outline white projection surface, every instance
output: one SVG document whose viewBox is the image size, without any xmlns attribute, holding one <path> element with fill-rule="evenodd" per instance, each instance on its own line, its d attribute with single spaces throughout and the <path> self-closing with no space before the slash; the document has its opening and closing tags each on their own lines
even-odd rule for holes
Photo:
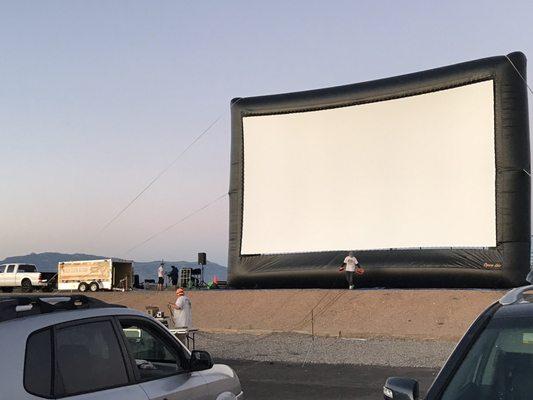
<svg viewBox="0 0 533 400">
<path fill-rule="evenodd" d="M 241 254 L 271 254 L 350 250 L 363 250 L 396 248 L 491 247 L 496 245 L 494 112 L 493 81 L 489 80 L 445 90 L 391 100 L 324 110 L 275 115 L 243 117 L 244 165 L 243 220 Z"/>
</svg>

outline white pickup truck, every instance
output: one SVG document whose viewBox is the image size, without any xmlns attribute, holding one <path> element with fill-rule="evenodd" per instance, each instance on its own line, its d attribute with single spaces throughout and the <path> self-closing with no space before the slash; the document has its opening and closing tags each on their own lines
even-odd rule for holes
<svg viewBox="0 0 533 400">
<path fill-rule="evenodd" d="M 38 272 L 36 266 L 32 264 L 26 264 L 10 263 L 0 265 L 0 289 L 4 292 L 11 292 L 15 288 L 20 288 L 25 292 L 30 292 L 37 288 L 44 289 L 50 288 L 50 282 L 56 274 L 52 273 L 46 273 Z"/>
</svg>

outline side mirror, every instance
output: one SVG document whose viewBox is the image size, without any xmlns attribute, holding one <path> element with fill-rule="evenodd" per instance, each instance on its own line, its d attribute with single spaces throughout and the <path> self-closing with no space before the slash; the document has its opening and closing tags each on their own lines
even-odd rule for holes
<svg viewBox="0 0 533 400">
<path fill-rule="evenodd" d="M 193 350 L 191 354 L 190 362 L 189 363 L 189 367 L 190 371 L 201 371 L 206 370 L 212 368 L 214 364 L 211 356 L 208 352 L 199 350 Z"/>
<path fill-rule="evenodd" d="M 406 378 L 391 377 L 387 379 L 387 380 L 383 388 L 384 398 L 386 400 L 394 399 L 395 400 L 417 400 L 419 396 L 419 385 L 417 381 L 412 379 Z"/>
</svg>

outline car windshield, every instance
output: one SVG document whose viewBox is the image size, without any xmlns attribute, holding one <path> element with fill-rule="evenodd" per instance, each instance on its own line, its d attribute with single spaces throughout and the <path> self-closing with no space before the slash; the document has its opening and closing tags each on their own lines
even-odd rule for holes
<svg viewBox="0 0 533 400">
<path fill-rule="evenodd" d="M 492 320 L 474 344 L 444 392 L 441 400 L 485 399 L 490 400 L 520 400 L 530 399 L 533 392 L 533 318 L 497 318 Z"/>
</svg>

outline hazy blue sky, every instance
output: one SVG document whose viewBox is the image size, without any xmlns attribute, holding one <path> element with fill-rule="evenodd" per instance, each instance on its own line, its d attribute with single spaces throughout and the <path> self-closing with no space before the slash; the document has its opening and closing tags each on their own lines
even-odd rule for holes
<svg viewBox="0 0 533 400">
<path fill-rule="evenodd" d="M 14 1 L 1 1 L 0 7 L 0 257 L 42 251 L 85 252 L 138 259 L 193 259 L 198 251 L 206 250 L 210 259 L 226 264 L 227 232 L 227 199 L 132 252 L 126 250 L 228 190 L 230 129 L 228 108 L 231 97 L 276 93 L 339 85 L 402 74 L 468 60 L 522 50 L 533 59 L 533 2 L 488 1 L 285 1 Z M 98 236 L 96 232 L 186 146 L 222 112 L 226 117 L 108 230 Z"/>
</svg>

